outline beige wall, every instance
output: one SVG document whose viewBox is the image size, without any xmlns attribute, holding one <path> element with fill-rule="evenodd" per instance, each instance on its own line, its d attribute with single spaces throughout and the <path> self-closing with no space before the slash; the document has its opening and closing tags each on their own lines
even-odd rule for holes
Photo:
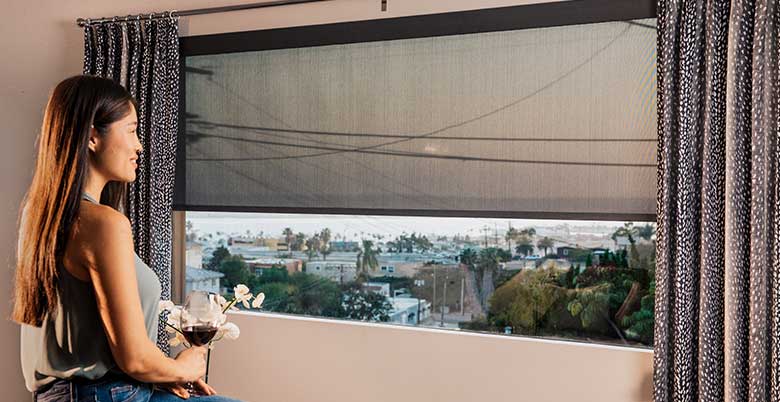
<svg viewBox="0 0 780 402">
<path fill-rule="evenodd" d="M 651 401 L 652 352 L 637 349 L 440 330 L 347 322 L 242 312 L 229 314 L 229 320 L 239 325 L 242 333 L 238 340 L 219 342 L 212 354 L 210 384 L 248 402 L 341 402 L 345 401 L 386 402 L 410 401 L 419 402 L 508 402 L 527 401 L 628 402 Z"/>
<path fill-rule="evenodd" d="M 390 400 L 389 395 L 402 395 L 409 400 L 517 400 L 517 395 L 528 390 L 536 397 L 525 400 L 556 400 L 558 396 L 576 400 L 593 400 L 634 401 L 649 400 L 650 353 L 588 347 L 571 344 L 536 343 L 526 340 L 463 336 L 425 331 L 387 330 L 374 327 L 270 318 L 248 320 L 241 318 L 244 336 L 237 342 L 220 348 L 216 356 L 214 382 L 251 401 Z M 73 23 L 77 17 L 95 17 L 174 9 L 186 9 L 241 3 L 241 0 L 204 1 L 138 0 L 34 0 L 3 3 L 3 22 L 0 26 L 0 50 L 4 56 L 0 68 L 0 119 L 3 123 L 3 145 L 0 149 L 0 168 L 2 191 L 0 202 L 0 260 L 5 268 L 0 284 L 0 295 L 11 295 L 18 206 L 32 176 L 34 160 L 34 144 L 48 92 L 60 79 L 82 72 L 82 31 Z M 181 20 L 182 34 L 190 35 L 397 16 L 521 4 L 534 0 L 389 0 L 388 13 L 379 12 L 380 0 L 335 0 L 321 3 L 189 18 Z M 5 358 L 0 361 L 0 374 L 5 401 L 29 401 L 20 372 L 18 326 L 6 320 L 0 322 L 0 340 Z M 261 343 L 252 359 L 230 351 L 259 339 Z M 225 376 L 229 369 L 226 359 L 235 357 L 236 368 L 251 368 L 261 375 L 238 371 L 232 379 Z M 255 400 L 248 392 L 260 384 L 264 398 Z M 10 315 L 10 300 L 0 307 L 3 318 Z M 453 348 L 464 351 L 458 357 L 444 352 Z M 562 375 L 559 363 L 571 368 Z M 355 384 L 333 388 L 333 384 Z M 409 389 L 401 394 L 391 390 Z"/>
</svg>

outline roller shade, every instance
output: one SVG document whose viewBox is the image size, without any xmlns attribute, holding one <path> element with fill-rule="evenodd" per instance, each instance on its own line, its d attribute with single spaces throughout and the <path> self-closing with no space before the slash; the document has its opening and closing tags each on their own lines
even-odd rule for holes
<svg viewBox="0 0 780 402">
<path fill-rule="evenodd" d="M 391 213 L 490 215 L 497 212 L 519 216 L 651 216 L 655 214 L 656 176 L 656 32 L 654 19 L 556 27 L 186 57 L 184 169 L 183 208 L 206 210 L 372 210 Z"/>
</svg>

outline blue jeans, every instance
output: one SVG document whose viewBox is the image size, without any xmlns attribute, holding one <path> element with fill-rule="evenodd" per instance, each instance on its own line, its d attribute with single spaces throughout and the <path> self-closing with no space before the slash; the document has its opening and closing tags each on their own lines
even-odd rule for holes
<svg viewBox="0 0 780 402">
<path fill-rule="evenodd" d="M 39 392 L 33 392 L 33 401 L 40 402 L 179 402 L 185 400 L 169 392 L 154 388 L 153 384 L 139 382 L 131 378 L 122 378 L 108 375 L 100 379 L 94 380 L 84 380 L 80 379 L 68 380 L 59 379 Z M 210 396 L 191 396 L 189 401 L 198 402 L 242 402 L 238 400 L 218 395 Z"/>
</svg>

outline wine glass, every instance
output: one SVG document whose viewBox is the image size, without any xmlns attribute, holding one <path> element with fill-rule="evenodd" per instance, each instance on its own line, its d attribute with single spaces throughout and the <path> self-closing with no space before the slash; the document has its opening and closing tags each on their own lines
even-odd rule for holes
<svg viewBox="0 0 780 402">
<path fill-rule="evenodd" d="M 188 294 L 184 305 L 181 312 L 181 330 L 186 340 L 193 346 L 201 346 L 208 345 L 217 332 L 222 315 L 222 311 L 216 294 L 210 292 L 198 290 L 194 290 Z M 186 382 L 185 387 L 190 394 L 195 395 L 200 394 L 191 382 Z"/>
</svg>

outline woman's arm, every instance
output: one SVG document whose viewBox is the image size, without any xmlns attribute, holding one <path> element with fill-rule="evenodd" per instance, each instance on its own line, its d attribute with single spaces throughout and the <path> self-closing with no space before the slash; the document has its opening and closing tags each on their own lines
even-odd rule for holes
<svg viewBox="0 0 780 402">
<path fill-rule="evenodd" d="M 95 291 L 98 308 L 112 354 L 119 367 L 126 373 L 139 381 L 155 383 L 193 381 L 205 373 L 205 348 L 191 348 L 181 353 L 177 359 L 172 359 L 164 355 L 148 337 L 138 291 L 138 287 L 135 269 L 132 233 L 129 221 L 124 215 L 108 207 L 100 207 L 89 219 L 89 233 L 83 233 L 90 238 L 84 242 L 84 257 Z"/>
</svg>

